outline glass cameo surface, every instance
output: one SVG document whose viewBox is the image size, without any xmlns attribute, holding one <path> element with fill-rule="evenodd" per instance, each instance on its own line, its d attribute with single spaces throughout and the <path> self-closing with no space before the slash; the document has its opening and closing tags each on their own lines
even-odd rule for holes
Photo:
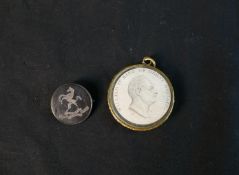
<svg viewBox="0 0 239 175">
<path fill-rule="evenodd" d="M 86 120 L 89 116 L 91 112 L 92 106 L 92 99 L 90 94 L 87 89 L 86 89 L 82 86 L 77 84 L 69 83 L 71 84 L 66 84 L 62 85 L 56 89 L 52 96 L 51 102 L 51 106 L 52 112 L 57 120 L 64 124 L 71 125 L 77 124 L 82 122 Z"/>
<path fill-rule="evenodd" d="M 112 114 L 117 121 L 124 126 L 130 129 L 140 131 L 150 130 L 159 126 L 168 118 L 172 110 L 174 102 L 174 92 L 171 83 L 167 77 L 163 72 L 156 68 L 156 62 L 151 58 L 145 57 L 142 64 L 134 65 L 127 67 L 118 73 L 113 79 L 110 85 L 108 93 L 108 103 Z"/>
</svg>

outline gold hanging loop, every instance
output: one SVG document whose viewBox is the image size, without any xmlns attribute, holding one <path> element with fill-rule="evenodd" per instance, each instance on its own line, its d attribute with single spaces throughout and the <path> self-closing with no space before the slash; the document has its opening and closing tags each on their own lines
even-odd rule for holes
<svg viewBox="0 0 239 175">
<path fill-rule="evenodd" d="M 150 57 L 147 56 L 143 58 L 142 64 L 146 64 L 150 66 L 156 67 L 156 63 L 154 59 Z"/>
</svg>

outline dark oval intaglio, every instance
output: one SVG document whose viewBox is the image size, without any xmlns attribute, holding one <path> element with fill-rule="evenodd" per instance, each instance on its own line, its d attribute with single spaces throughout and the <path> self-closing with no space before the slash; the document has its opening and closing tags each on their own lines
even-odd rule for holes
<svg viewBox="0 0 239 175">
<path fill-rule="evenodd" d="M 76 84 L 71 84 L 73 83 L 69 84 L 65 84 L 57 88 L 53 94 L 51 101 L 51 108 L 52 112 L 58 121 L 59 121 L 65 124 L 72 125 L 83 122 L 86 118 L 88 118 L 91 112 L 92 108 L 92 99 L 90 94 L 83 86 Z"/>
</svg>

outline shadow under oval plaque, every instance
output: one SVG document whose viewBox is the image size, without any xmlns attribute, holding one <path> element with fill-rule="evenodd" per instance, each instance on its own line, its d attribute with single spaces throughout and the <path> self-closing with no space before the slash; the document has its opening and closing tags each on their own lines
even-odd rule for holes
<svg viewBox="0 0 239 175">
<path fill-rule="evenodd" d="M 174 103 L 174 91 L 172 85 L 170 81 L 165 74 L 156 67 L 156 63 L 152 58 L 148 57 L 144 57 L 142 64 L 138 64 L 127 67 L 122 70 L 117 74 L 116 74 L 111 83 L 108 92 L 108 104 L 111 112 L 114 118 L 122 125 L 130 129 L 138 131 L 144 131 L 153 129 L 159 126 L 167 120 L 172 111 Z"/>
</svg>

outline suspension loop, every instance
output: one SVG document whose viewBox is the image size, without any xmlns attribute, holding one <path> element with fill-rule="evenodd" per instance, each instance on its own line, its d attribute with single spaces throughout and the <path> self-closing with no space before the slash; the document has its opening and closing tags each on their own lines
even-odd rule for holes
<svg viewBox="0 0 239 175">
<path fill-rule="evenodd" d="M 156 67 L 156 63 L 154 59 L 150 57 L 147 56 L 143 58 L 142 64 L 146 64 L 150 66 Z"/>
</svg>

